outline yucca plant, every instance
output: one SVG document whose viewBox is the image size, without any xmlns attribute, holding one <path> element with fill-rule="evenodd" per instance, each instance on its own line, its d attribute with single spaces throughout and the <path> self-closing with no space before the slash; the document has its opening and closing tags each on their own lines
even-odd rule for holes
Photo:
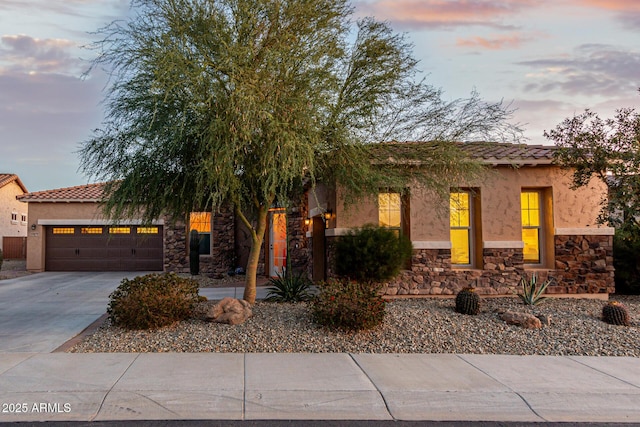
<svg viewBox="0 0 640 427">
<path fill-rule="evenodd" d="M 314 295 L 311 290 L 313 285 L 310 280 L 301 272 L 297 274 L 287 274 L 285 269 L 282 273 L 278 273 L 276 278 L 270 278 L 269 283 L 271 285 L 267 289 L 266 301 L 277 302 L 297 302 L 310 300 Z"/>
<path fill-rule="evenodd" d="M 523 289 L 523 293 L 518 295 L 526 305 L 536 305 L 548 298 L 543 296 L 542 296 L 547 288 L 553 281 L 553 279 L 548 279 L 543 283 L 539 285 L 538 283 L 537 274 L 533 273 L 530 279 L 524 278 L 526 277 L 521 278 L 520 283 Z"/>
</svg>

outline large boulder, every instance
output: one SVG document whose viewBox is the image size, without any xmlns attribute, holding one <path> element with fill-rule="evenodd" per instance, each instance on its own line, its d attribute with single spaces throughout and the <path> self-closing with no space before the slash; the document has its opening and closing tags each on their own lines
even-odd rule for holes
<svg viewBox="0 0 640 427">
<path fill-rule="evenodd" d="M 537 317 L 533 315 L 525 313 L 520 313 L 512 311 L 506 311 L 499 316 L 504 321 L 509 324 L 517 325 L 527 329 L 538 329 L 542 327 L 541 320 Z"/>
<path fill-rule="evenodd" d="M 247 320 L 252 314 L 251 306 L 247 301 L 243 300 L 226 297 L 209 309 L 206 315 L 206 319 L 209 321 L 234 325 L 240 324 Z"/>
</svg>

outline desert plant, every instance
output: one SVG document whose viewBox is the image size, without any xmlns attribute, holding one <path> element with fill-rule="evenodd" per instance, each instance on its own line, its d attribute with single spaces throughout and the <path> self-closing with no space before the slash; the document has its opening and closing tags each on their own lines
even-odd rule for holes
<svg viewBox="0 0 640 427">
<path fill-rule="evenodd" d="M 475 315 L 479 313 L 480 299 L 479 295 L 475 292 L 475 288 L 471 287 L 465 287 L 456 295 L 455 304 L 455 311 L 459 313 L 470 315 Z"/>
<path fill-rule="evenodd" d="M 396 231 L 372 225 L 365 226 L 351 230 L 339 239 L 336 245 L 335 254 L 336 271 L 338 275 L 350 278 L 360 282 L 379 282 L 393 278 L 412 255 L 412 243 L 406 236 L 400 235 Z"/>
<path fill-rule="evenodd" d="M 631 322 L 629 314 L 627 308 L 621 303 L 617 301 L 611 301 L 603 306 L 602 313 L 602 319 L 607 323 L 614 325 L 618 325 L 629 326 Z"/>
<path fill-rule="evenodd" d="M 530 279 L 524 277 L 520 279 L 520 284 L 523 289 L 523 293 L 518 295 L 524 303 L 524 304 L 529 305 L 536 305 L 547 299 L 547 297 L 542 296 L 546 289 L 553 281 L 553 279 L 549 279 L 539 285 L 538 283 L 537 274 L 533 273 Z"/>
<path fill-rule="evenodd" d="M 371 329 L 383 323 L 385 312 L 385 303 L 378 291 L 378 287 L 369 283 L 362 283 L 344 280 L 327 281 L 320 286 L 320 293 L 314 299 L 311 304 L 312 317 L 315 322 L 330 329 L 347 330 L 353 331 Z"/>
<path fill-rule="evenodd" d="M 190 274 L 195 276 L 199 274 L 199 268 L 200 244 L 200 240 L 199 236 L 198 231 L 194 229 L 195 230 L 191 230 L 189 240 L 189 256 L 190 270 Z"/>
<path fill-rule="evenodd" d="M 187 319 L 192 313 L 195 304 L 199 301 L 198 290 L 198 283 L 191 279 L 182 278 L 172 272 L 167 274 L 151 274 L 130 279 L 124 279 L 115 291 L 110 294 L 107 312 L 111 321 L 114 325 L 128 329 L 153 329 L 169 325 L 177 321 Z"/>
<path fill-rule="evenodd" d="M 296 274 L 289 273 L 284 269 L 282 273 L 278 273 L 276 278 L 269 278 L 270 287 L 267 288 L 267 292 L 266 301 L 279 302 L 292 302 L 307 301 L 313 297 L 311 290 L 312 283 L 303 273 L 302 271 Z"/>
</svg>

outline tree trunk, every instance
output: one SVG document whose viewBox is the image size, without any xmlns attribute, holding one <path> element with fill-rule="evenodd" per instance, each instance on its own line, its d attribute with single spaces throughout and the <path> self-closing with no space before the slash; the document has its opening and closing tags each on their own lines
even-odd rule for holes
<svg viewBox="0 0 640 427">
<path fill-rule="evenodd" d="M 253 305 L 255 303 L 256 293 L 257 271 L 261 248 L 263 242 L 267 224 L 268 207 L 260 207 L 258 214 L 257 223 L 255 231 L 252 230 L 252 241 L 246 269 L 246 281 L 243 299 Z"/>
</svg>

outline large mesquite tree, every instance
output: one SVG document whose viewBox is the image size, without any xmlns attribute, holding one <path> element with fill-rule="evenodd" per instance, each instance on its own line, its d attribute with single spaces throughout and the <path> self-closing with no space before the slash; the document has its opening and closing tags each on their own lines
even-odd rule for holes
<svg viewBox="0 0 640 427">
<path fill-rule="evenodd" d="M 473 138 L 516 138 L 520 131 L 506 122 L 511 112 L 499 103 L 485 103 L 474 93 L 467 99 L 444 103 L 440 91 L 417 79 L 417 62 L 411 57 L 411 47 L 404 37 L 393 33 L 387 25 L 368 18 L 352 24 L 352 9 L 346 0 L 132 0 L 132 17 L 125 22 L 115 22 L 99 31 L 104 38 L 94 46 L 99 54 L 93 66 L 106 68 L 112 77 L 105 97 L 106 117 L 102 126 L 79 150 L 84 172 L 95 179 L 108 181 L 105 212 L 114 219 L 141 214 L 147 221 L 166 213 L 183 216 L 186 212 L 232 205 L 238 218 L 247 226 L 252 236 L 244 298 L 253 304 L 259 255 L 266 228 L 268 209 L 275 203 L 282 203 L 304 183 L 312 186 L 320 179 L 342 185 L 354 198 L 382 187 L 404 188 L 410 179 L 422 180 L 430 188 L 447 190 L 451 180 L 479 173 L 481 167 L 463 156 L 449 141 Z M 381 169 L 380 164 L 389 158 L 373 159 L 369 147 L 377 141 L 427 140 L 437 141 L 423 150 L 407 150 L 405 162 L 395 151 L 392 171 Z"/>
</svg>

